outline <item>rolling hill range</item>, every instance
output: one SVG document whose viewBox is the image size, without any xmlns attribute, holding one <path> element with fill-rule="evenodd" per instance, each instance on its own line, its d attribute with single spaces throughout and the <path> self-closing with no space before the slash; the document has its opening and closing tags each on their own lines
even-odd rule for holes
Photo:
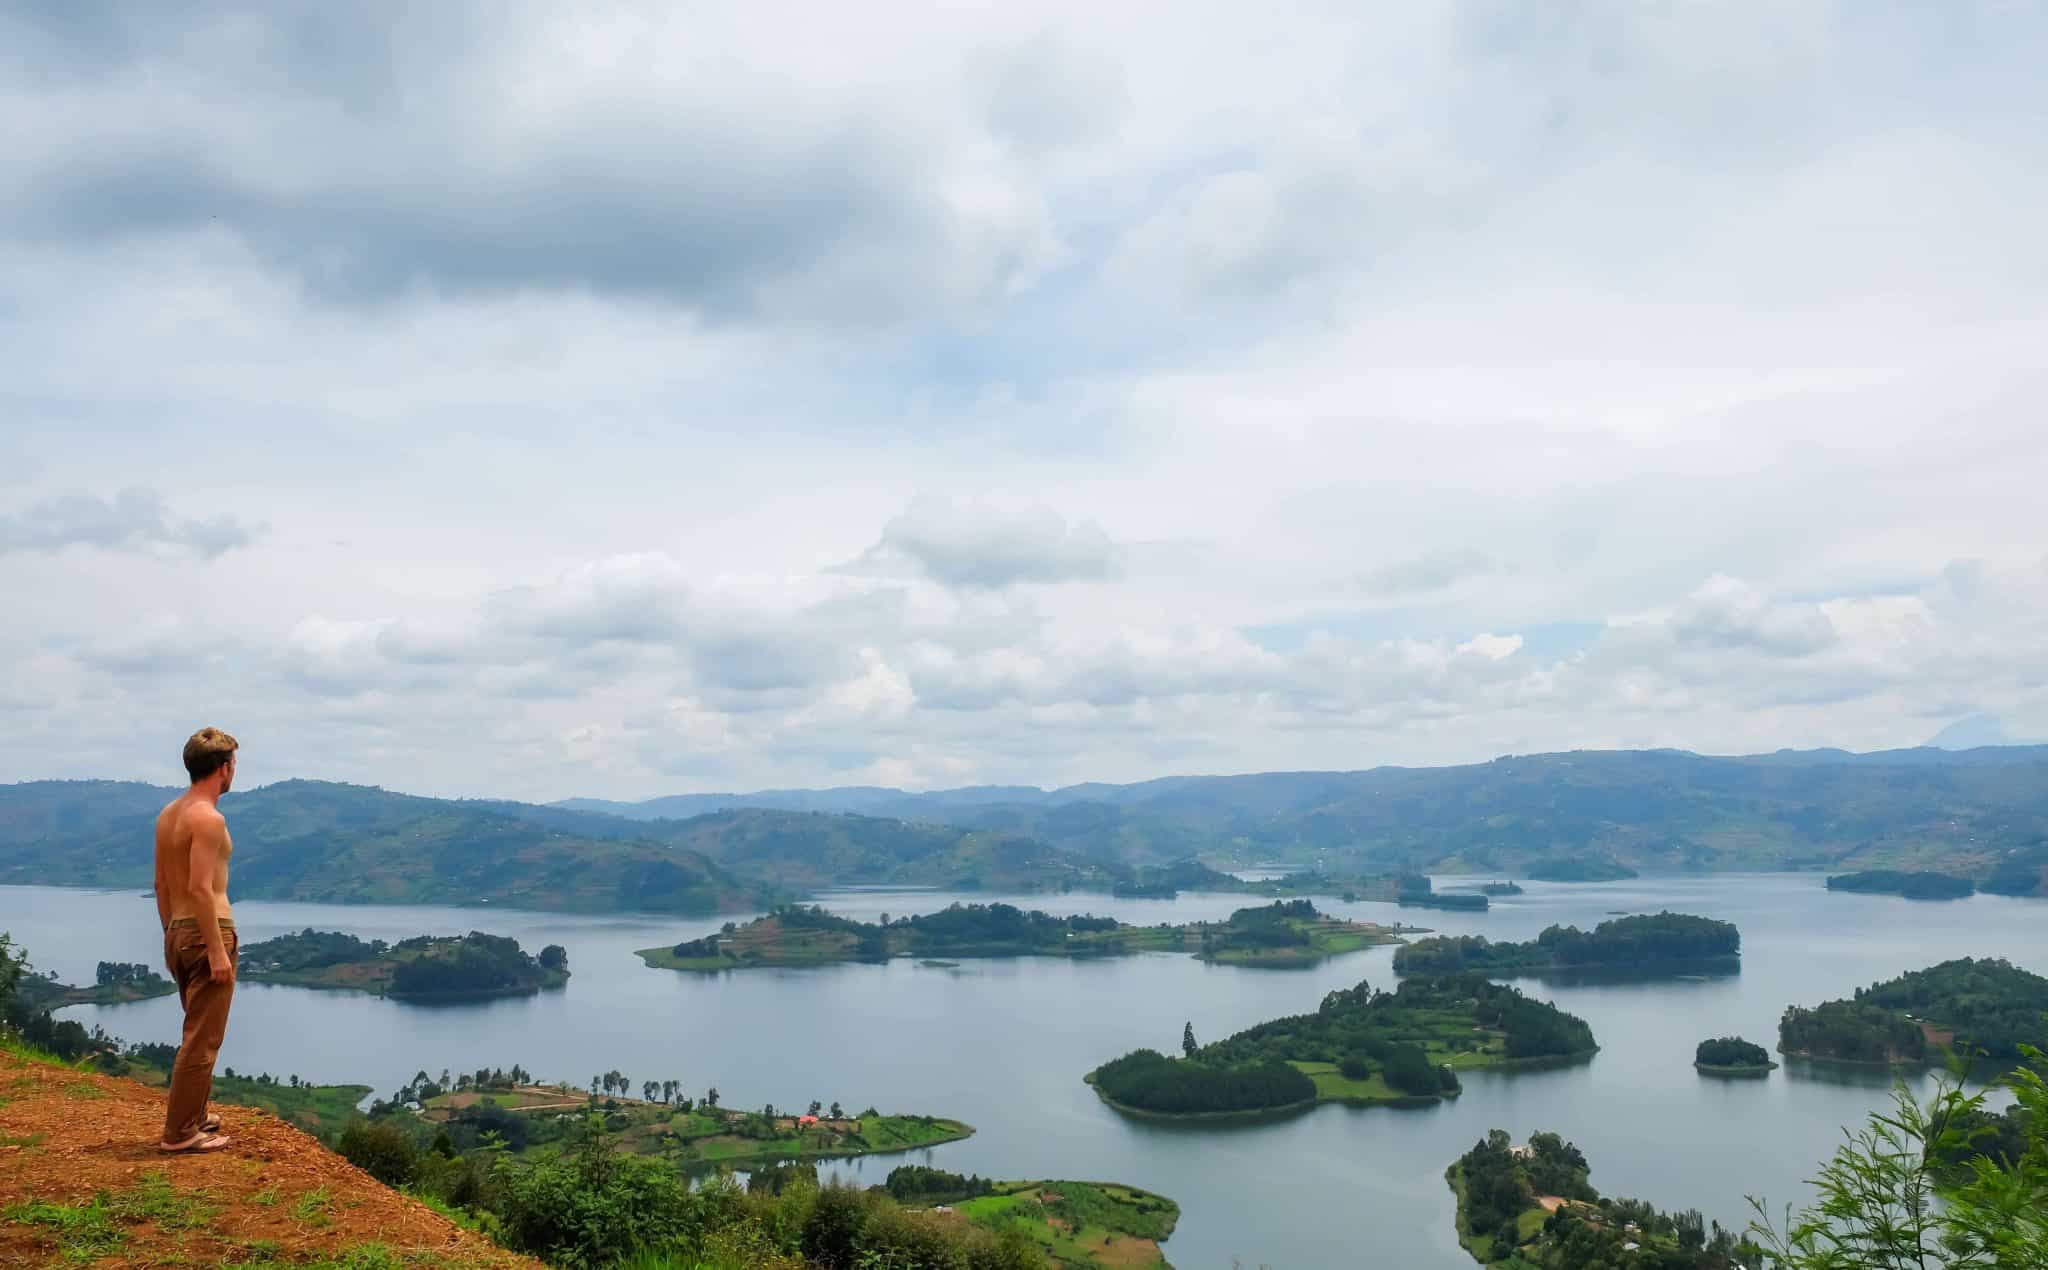
<svg viewBox="0 0 2048 1270">
<path fill-rule="evenodd" d="M 1467 766 L 1170 778 L 1127 785 L 1087 784 L 1046 791 L 1020 787 L 978 787 L 924 794 L 873 788 L 675 796 L 637 804 L 575 799 L 557 807 L 644 819 L 745 808 L 849 811 L 1026 835 L 1076 855 L 1128 865 L 1152 865 L 1196 854 L 1215 864 L 1286 863 L 1351 874 L 1404 870 L 1522 874 L 1544 863 L 1603 859 L 1646 872 L 1735 869 L 1937 868 L 1964 874 L 2008 893 L 2035 893 L 2048 872 L 2048 746 L 1949 751 L 1927 748 L 1860 754 L 1837 750 L 1789 751 L 1746 757 L 1708 757 L 1680 751 L 1593 751 L 1511 757 Z"/>
<path fill-rule="evenodd" d="M 226 798 L 236 844 L 232 881 L 238 897 L 343 902 L 492 903 L 548 910 L 587 911 L 646 910 L 685 913 L 752 910 L 779 894 L 737 877 L 696 852 L 655 843 L 579 834 L 525 820 L 482 804 L 404 796 L 377 789 L 310 781 L 287 781 Z M 152 877 L 152 826 L 156 812 L 177 790 L 117 782 L 37 782 L 0 787 L 0 882 L 148 888 Z"/>
<path fill-rule="evenodd" d="M 1221 866 L 1279 863 L 1345 877 L 1401 872 L 1584 875 L 1615 865 L 1642 871 L 1911 868 L 1946 870 L 2006 895 L 2048 892 L 2048 747 L 2006 747 L 1957 752 L 1923 749 L 1858 755 L 1826 750 L 1719 759 L 1675 751 L 1601 751 L 1512 757 L 1469 766 L 1169 778 L 1127 785 L 1087 784 L 1049 791 L 1007 785 L 918 794 L 878 788 L 680 796 L 636 804 L 578 800 L 552 805 L 422 798 L 359 786 L 293 780 L 229 796 L 238 895 L 353 902 L 484 902 L 574 911 L 745 911 L 834 884 L 908 884 L 971 890 L 1111 889 L 1180 862 L 1183 889 L 1202 884 L 1190 856 Z M 77 781 L 0 785 L 0 882 L 147 887 L 152 815 L 176 791 L 137 783 Z"/>
</svg>

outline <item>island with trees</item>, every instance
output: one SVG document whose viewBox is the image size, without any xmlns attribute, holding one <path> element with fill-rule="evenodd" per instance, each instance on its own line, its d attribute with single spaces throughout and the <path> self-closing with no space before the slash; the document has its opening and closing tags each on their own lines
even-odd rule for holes
<svg viewBox="0 0 2048 1270">
<path fill-rule="evenodd" d="M 1376 991 L 1367 983 L 1327 994 L 1315 1013 L 1269 1021 L 1207 1046 L 1198 1045 L 1191 1022 L 1183 1032 L 1180 1059 L 1143 1048 L 1098 1067 L 1085 1078 L 1105 1101 L 1121 1110 L 1171 1118 L 1287 1111 L 1323 1102 L 1425 1104 L 1460 1093 L 1459 1070 L 1586 1057 L 1598 1048 L 1585 1021 L 1476 974 L 1407 979 L 1393 992 Z"/>
<path fill-rule="evenodd" d="M 1506 881 L 1492 881 L 1482 884 L 1478 889 L 1483 893 L 1492 897 L 1500 897 L 1513 896 L 1524 894 L 1524 888 L 1511 880 Z"/>
<path fill-rule="evenodd" d="M 999 1181 L 908 1164 L 892 1170 L 880 1189 L 905 1207 L 948 1213 L 988 1230 L 1022 1229 L 1052 1265 L 1061 1266 L 1165 1267 L 1167 1263 L 1159 1246 L 1174 1232 L 1180 1208 L 1169 1198 L 1120 1184 L 1059 1180 Z"/>
<path fill-rule="evenodd" d="M 1393 963 L 1397 974 L 1437 974 L 1473 971 L 1495 976 L 1505 976 L 1614 970 L 1635 974 L 1730 970 L 1739 966 L 1740 933 L 1733 923 L 1695 916 L 1662 912 L 1652 915 L 1625 916 L 1601 922 L 1590 933 L 1573 926 L 1549 926 L 1534 941 L 1494 942 L 1482 936 L 1430 937 L 1397 949 Z"/>
<path fill-rule="evenodd" d="M 1478 1263 L 1520 1270 L 1597 1270 L 1633 1266 L 1657 1267 L 1661 1270 L 1736 1270 L 1764 1264 L 1762 1249 L 1745 1237 L 1708 1222 L 1697 1209 L 1667 1214 L 1640 1200 L 1602 1197 L 1590 1182 L 1590 1167 L 1582 1151 L 1553 1132 L 1534 1132 L 1526 1145 L 1515 1146 L 1506 1132 L 1495 1128 L 1446 1170 L 1445 1178 L 1456 1196 L 1456 1226 L 1459 1242 Z"/>
<path fill-rule="evenodd" d="M 389 944 L 382 940 L 363 941 L 347 933 L 308 929 L 241 947 L 238 976 L 249 981 L 329 989 L 356 989 L 404 1000 L 470 999 L 527 994 L 563 986 L 570 975 L 565 948 L 548 944 L 537 956 L 524 951 L 515 939 L 474 931 L 462 936 L 420 936 Z"/>
<path fill-rule="evenodd" d="M 1429 876 L 1413 873 L 1403 873 L 1396 878 L 1396 902 L 1403 907 L 1420 907 L 1460 911 L 1485 911 L 1491 907 L 1488 895 L 1476 890 L 1437 892 Z"/>
<path fill-rule="evenodd" d="M 2024 1061 L 2023 1046 L 2039 1038 L 2043 1014 L 2048 1012 L 2048 980 L 2000 958 L 1961 958 L 1856 990 L 1852 999 L 1830 1001 L 1813 1008 L 1788 1007 L 1780 1021 L 1779 1051 L 1791 1056 L 1832 1061 L 1910 1065 L 1936 1061 L 1949 1050 L 1969 1060 L 1984 1059 L 2006 1070 Z"/>
<path fill-rule="evenodd" d="M 40 1012 L 72 1005 L 116 1005 L 175 994 L 176 985 L 146 963 L 97 962 L 94 985 L 76 986 L 61 982 L 54 972 L 40 973 L 26 972 L 21 975 L 16 991 L 25 1006 Z"/>
<path fill-rule="evenodd" d="M 1329 918 L 1303 899 L 1238 910 L 1226 921 L 1140 927 L 1089 915 L 1056 916 L 1003 903 L 954 905 L 934 913 L 865 922 L 833 915 L 816 906 L 789 905 L 742 925 L 729 923 L 719 933 L 637 953 L 651 967 L 698 972 L 888 960 L 899 955 L 927 960 L 1024 956 L 1111 956 L 1150 951 L 1181 951 L 1217 963 L 1269 967 L 1302 966 L 1375 945 L 1401 942 L 1386 926 Z"/>
<path fill-rule="evenodd" d="M 1934 871 L 1918 870 L 1888 870 L 1880 869 L 1828 876 L 1825 889 L 1842 892 L 1888 894 L 1923 900 L 1949 900 L 1967 898 L 1975 893 L 1976 885 L 1971 879 Z"/>
<path fill-rule="evenodd" d="M 1696 1048 L 1694 1067 L 1701 1072 L 1714 1075 L 1753 1075 L 1766 1074 L 1778 1066 L 1763 1047 L 1739 1037 L 1720 1037 L 1701 1041 Z"/>
</svg>

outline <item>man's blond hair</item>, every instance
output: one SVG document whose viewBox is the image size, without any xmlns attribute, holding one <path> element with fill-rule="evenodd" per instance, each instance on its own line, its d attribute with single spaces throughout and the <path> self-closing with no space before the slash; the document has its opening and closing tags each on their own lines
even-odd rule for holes
<svg viewBox="0 0 2048 1270">
<path fill-rule="evenodd" d="M 205 727 L 194 733 L 186 743 L 183 750 L 183 763 L 191 778 L 195 783 L 212 775 L 227 764 L 238 747 L 238 742 L 233 736 L 217 728 Z"/>
</svg>

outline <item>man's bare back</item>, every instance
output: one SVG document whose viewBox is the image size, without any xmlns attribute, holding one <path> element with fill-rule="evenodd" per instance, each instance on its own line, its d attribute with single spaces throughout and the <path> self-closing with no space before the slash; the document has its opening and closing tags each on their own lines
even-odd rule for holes
<svg viewBox="0 0 2048 1270">
<path fill-rule="evenodd" d="M 239 945 L 227 892 L 232 842 L 217 802 L 234 783 L 236 740 L 210 727 L 194 734 L 185 747 L 184 762 L 193 783 L 187 792 L 161 810 L 155 825 L 155 893 L 168 966 L 186 1016 L 167 1096 L 165 1125 L 159 1148 L 170 1153 L 219 1150 L 231 1141 L 219 1132 L 220 1121 L 206 1112 L 213 1066 L 224 1038 L 232 998 Z"/>
</svg>

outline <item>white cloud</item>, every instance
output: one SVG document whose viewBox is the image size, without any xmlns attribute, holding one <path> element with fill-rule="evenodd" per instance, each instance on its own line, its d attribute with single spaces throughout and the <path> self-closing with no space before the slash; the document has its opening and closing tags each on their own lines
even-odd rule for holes
<svg viewBox="0 0 2048 1270">
<path fill-rule="evenodd" d="M 2022 5 L 1528 8 L 1485 3 L 1306 4 L 1282 22 L 1242 5 L 1104 7 L 1051 0 L 1003 8 L 700 11 L 459 3 L 336 16 L 230 5 L 0 13 L 0 187 L 0 386 L 6 405 L 0 775 L 175 775 L 175 743 L 202 720 L 236 729 L 255 773 L 337 775 L 452 793 L 625 793 L 866 779 L 1035 781 L 1479 758 L 1503 751 L 1628 742 L 1724 749 L 1912 743 L 1972 713 L 2048 733 L 2040 489 L 2048 474 L 2043 141 L 2037 128 L 2048 23 Z"/>
</svg>

